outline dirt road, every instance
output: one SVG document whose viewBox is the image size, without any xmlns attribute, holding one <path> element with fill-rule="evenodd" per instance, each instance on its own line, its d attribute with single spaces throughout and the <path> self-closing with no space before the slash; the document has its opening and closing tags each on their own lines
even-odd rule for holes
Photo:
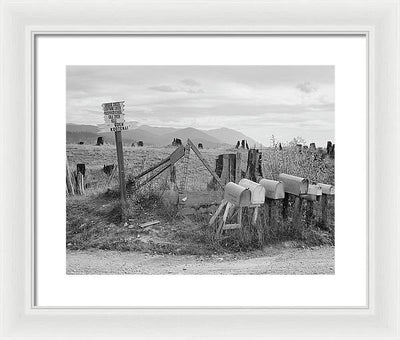
<svg viewBox="0 0 400 340">
<path fill-rule="evenodd" d="M 291 248 L 279 247 L 267 247 L 262 250 L 249 253 L 230 254 L 206 256 L 184 255 L 154 255 L 136 252 L 125 252 L 94 250 L 90 251 L 67 251 L 67 274 L 77 275 L 86 274 L 308 274 L 334 274 L 334 247 Z"/>
</svg>

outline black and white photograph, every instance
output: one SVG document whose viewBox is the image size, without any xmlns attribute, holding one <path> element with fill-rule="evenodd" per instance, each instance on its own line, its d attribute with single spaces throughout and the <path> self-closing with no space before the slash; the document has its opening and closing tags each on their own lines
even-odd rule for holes
<svg viewBox="0 0 400 340">
<path fill-rule="evenodd" d="M 330 65 L 110 65 L 67 65 L 66 70 L 66 274 L 74 275 L 335 275 L 335 67 Z"/>
</svg>

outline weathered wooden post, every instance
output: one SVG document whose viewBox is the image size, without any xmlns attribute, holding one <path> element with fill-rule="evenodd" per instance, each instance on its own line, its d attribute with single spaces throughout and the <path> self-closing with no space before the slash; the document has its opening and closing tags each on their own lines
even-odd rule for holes
<svg viewBox="0 0 400 340">
<path fill-rule="evenodd" d="M 282 202 L 282 219 L 284 223 L 288 220 L 289 204 L 289 199 L 290 197 L 288 193 L 285 193 L 284 198 Z"/>
<path fill-rule="evenodd" d="M 121 130 L 116 130 L 115 132 L 115 136 L 117 155 L 118 167 L 119 173 L 119 177 L 121 196 L 121 201 L 124 206 L 126 203 L 126 189 L 125 180 L 124 163 L 123 154 L 122 139 L 122 135 Z"/>
<path fill-rule="evenodd" d="M 333 186 L 321 183 L 317 183 L 321 188 L 322 192 L 321 201 L 321 225 L 324 229 L 328 227 L 328 196 L 333 196 L 334 194 L 334 188 Z"/>
<path fill-rule="evenodd" d="M 104 112 L 104 118 L 107 125 L 110 125 L 110 131 L 115 132 L 115 137 L 117 156 L 119 176 L 120 189 L 121 197 L 121 202 L 123 209 L 126 204 L 126 189 L 124 167 L 123 151 L 122 142 L 122 130 L 128 130 L 128 126 L 124 124 L 124 101 L 119 102 L 114 102 L 101 104 Z"/>
<path fill-rule="evenodd" d="M 330 155 L 331 153 L 332 146 L 332 142 L 331 141 L 327 141 L 327 154 Z"/>
<path fill-rule="evenodd" d="M 285 215 L 284 220 L 287 220 L 287 206 L 285 209 L 285 201 L 290 199 L 289 198 L 288 194 L 295 196 L 293 221 L 292 227 L 298 229 L 301 222 L 302 210 L 302 205 L 301 196 L 307 194 L 309 184 L 307 179 L 299 177 L 281 173 L 279 176 L 279 181 L 283 182 L 285 193 L 284 208 L 286 216 Z"/>
<path fill-rule="evenodd" d="M 80 173 L 84 176 L 85 176 L 86 169 L 85 168 L 85 164 L 82 163 L 78 163 L 77 166 L 77 174 Z"/>
<path fill-rule="evenodd" d="M 241 179 L 242 174 L 241 171 L 241 153 L 238 151 L 236 154 L 236 162 L 235 167 L 236 165 L 235 174 L 235 183 L 239 183 L 239 182 Z"/>
<path fill-rule="evenodd" d="M 75 194 L 74 186 L 72 180 L 72 176 L 70 168 L 68 163 L 68 159 L 66 159 L 66 176 L 67 192 L 72 195 L 76 195 Z"/>
<path fill-rule="evenodd" d="M 246 178 L 251 180 L 255 182 L 257 182 L 263 177 L 262 170 L 262 153 L 257 149 L 250 149 L 248 152 L 248 157 L 246 173 Z"/>
<path fill-rule="evenodd" d="M 260 207 L 264 205 L 265 201 L 265 188 L 260 184 L 250 180 L 244 178 L 239 181 L 239 185 L 251 191 L 251 203 L 247 210 L 250 212 L 252 208 L 252 215 L 250 223 L 253 227 L 254 226 L 257 232 L 258 240 L 259 244 L 264 244 L 264 232 L 263 227 L 261 222 L 260 224 L 259 213 Z M 246 236 L 247 233 L 251 238 L 251 233 L 243 230 L 242 235 L 244 239 L 248 238 Z"/>
<path fill-rule="evenodd" d="M 312 200 L 307 200 L 306 203 L 306 224 L 307 228 L 308 228 L 312 227 L 314 214 L 314 201 Z"/>
<path fill-rule="evenodd" d="M 237 182 L 236 177 L 237 179 L 237 154 L 220 154 L 216 159 L 216 163 L 215 172 L 221 181 L 224 185 L 229 182 Z M 211 184 L 215 187 L 217 183 L 215 179 L 213 179 Z"/>
<path fill-rule="evenodd" d="M 215 235 L 217 239 L 222 234 L 223 230 L 234 229 L 238 229 L 242 228 L 242 208 L 247 207 L 251 205 L 251 194 L 250 190 L 232 182 L 226 184 L 224 192 L 224 198 L 221 203 L 214 215 L 210 218 L 209 225 L 211 226 L 215 225 Z M 238 208 L 237 219 L 237 223 L 227 224 L 227 220 L 230 209 L 235 209 L 233 208 Z M 225 207 L 224 213 L 221 219 L 219 216 L 222 212 Z"/>
<path fill-rule="evenodd" d="M 170 170 L 170 180 L 172 187 L 171 189 L 175 191 L 178 191 L 178 187 L 176 181 L 176 169 L 175 165 L 171 165 Z"/>
<path fill-rule="evenodd" d="M 85 164 L 81 163 L 78 163 L 77 166 L 76 177 L 77 189 L 77 193 L 81 195 L 83 195 L 85 190 L 84 185 L 84 179 L 86 170 L 85 168 Z"/>
<path fill-rule="evenodd" d="M 76 181 L 76 191 L 78 195 L 83 195 L 84 193 L 84 184 L 85 168 L 85 164 L 79 163 L 78 163 L 76 167 L 76 177 L 75 175 Z"/>
<path fill-rule="evenodd" d="M 301 220 L 303 212 L 302 205 L 303 207 L 303 202 L 301 198 L 302 197 L 296 196 L 295 198 L 294 205 L 294 209 L 293 215 L 292 226 L 293 230 L 299 231 L 302 232 L 301 224 Z"/>
<path fill-rule="evenodd" d="M 307 228 L 312 227 L 314 219 L 314 202 L 319 201 L 320 201 L 322 193 L 322 189 L 320 185 L 321 184 L 309 184 L 307 192 L 307 194 L 301 196 L 305 201 L 306 199 L 306 224 Z"/>
<path fill-rule="evenodd" d="M 265 224 L 264 228 L 267 233 L 273 230 L 276 232 L 277 216 L 276 210 L 277 208 L 277 201 L 285 198 L 284 186 L 282 182 L 266 179 L 261 179 L 259 184 L 263 186 L 265 190 L 264 216 L 264 224 Z"/>
</svg>

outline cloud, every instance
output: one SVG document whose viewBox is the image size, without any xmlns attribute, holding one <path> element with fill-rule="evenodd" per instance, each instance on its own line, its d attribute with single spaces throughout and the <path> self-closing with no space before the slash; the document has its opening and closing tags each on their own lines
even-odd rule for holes
<svg viewBox="0 0 400 340">
<path fill-rule="evenodd" d="M 317 87 L 315 86 L 310 82 L 304 82 L 296 85 L 296 88 L 300 91 L 306 93 L 311 93 L 317 91 Z"/>
<path fill-rule="evenodd" d="M 204 90 L 200 88 L 195 89 L 191 88 L 173 87 L 175 86 L 167 85 L 159 85 L 155 86 L 152 86 L 148 88 L 148 89 L 161 92 L 178 93 L 204 93 Z"/>
<path fill-rule="evenodd" d="M 160 85 L 156 86 L 152 86 L 148 88 L 151 90 L 162 92 L 180 92 L 179 89 L 173 87 L 168 85 Z"/>
<path fill-rule="evenodd" d="M 194 87 L 197 87 L 201 85 L 200 83 L 193 79 L 183 79 L 181 82 L 186 85 Z"/>
</svg>

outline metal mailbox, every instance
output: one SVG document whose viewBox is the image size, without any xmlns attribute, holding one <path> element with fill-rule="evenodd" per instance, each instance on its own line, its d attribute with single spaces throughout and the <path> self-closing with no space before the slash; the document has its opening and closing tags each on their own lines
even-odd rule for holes
<svg viewBox="0 0 400 340">
<path fill-rule="evenodd" d="M 334 186 L 326 184 L 320 183 L 316 184 L 320 186 L 321 186 L 322 190 L 322 194 L 329 195 L 334 195 L 335 193 Z"/>
<path fill-rule="evenodd" d="M 318 184 L 309 184 L 308 189 L 308 191 L 306 195 L 301 195 L 302 197 L 303 198 L 309 201 L 316 201 L 321 197 L 322 193 L 322 189 L 320 185 Z"/>
<path fill-rule="evenodd" d="M 320 196 L 322 195 L 322 187 L 318 184 L 309 184 L 307 194 L 311 195 Z"/>
<path fill-rule="evenodd" d="M 250 190 L 244 187 L 239 185 L 232 182 L 228 182 L 225 187 L 224 194 L 224 199 L 233 204 L 237 206 L 242 207 L 250 206 L 251 204 L 251 194 Z"/>
<path fill-rule="evenodd" d="M 282 182 L 268 179 L 261 179 L 259 183 L 259 184 L 263 186 L 265 190 L 265 196 L 266 198 L 275 199 L 283 199 L 285 196 L 284 186 Z"/>
<path fill-rule="evenodd" d="M 282 173 L 279 176 L 279 180 L 283 183 L 285 192 L 288 193 L 299 196 L 302 195 L 307 194 L 308 190 L 308 187 L 309 183 L 307 179 Z"/>
<path fill-rule="evenodd" d="M 247 179 L 241 179 L 239 182 L 239 186 L 241 186 L 250 190 L 251 194 L 251 204 L 254 205 L 259 205 L 264 204 L 265 200 L 265 188 L 261 185 L 257 183 Z"/>
</svg>

